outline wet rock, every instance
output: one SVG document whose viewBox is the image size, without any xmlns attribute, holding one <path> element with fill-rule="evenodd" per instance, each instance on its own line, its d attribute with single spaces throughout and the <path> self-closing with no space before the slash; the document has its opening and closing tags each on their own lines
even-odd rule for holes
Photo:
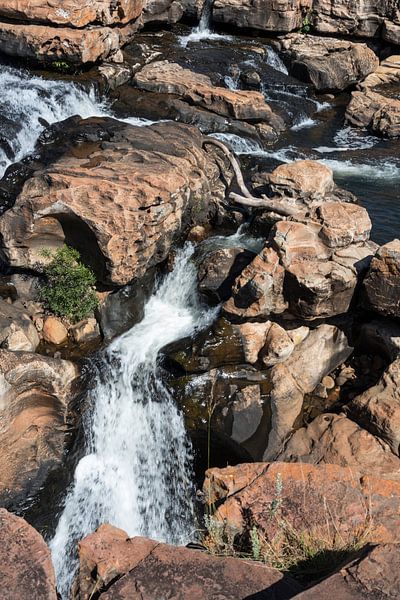
<svg viewBox="0 0 400 600">
<path fill-rule="evenodd" d="M 400 460 L 390 451 L 390 447 L 354 422 L 343 415 L 329 414 L 324 414 L 317 417 L 307 426 L 296 431 L 289 440 L 283 451 L 276 458 L 281 461 L 317 464 L 325 463 L 334 464 L 357 469 L 361 473 L 397 480 L 400 478 Z"/>
<path fill-rule="evenodd" d="M 212 597 L 217 597 L 221 600 L 235 600 L 262 593 L 266 600 L 272 600 L 278 596 L 283 600 L 292 597 L 302 589 L 300 585 L 274 569 L 258 565 L 257 563 L 228 557 L 216 557 L 197 550 L 163 544 L 141 537 L 130 538 L 122 531 L 110 526 L 102 526 L 93 534 L 80 543 L 80 569 L 78 577 L 79 586 L 75 593 L 74 600 L 88 600 L 95 584 L 102 600 L 122 599 L 131 600 L 152 600 L 170 595 L 186 600 L 206 600 Z M 98 579 L 94 579 L 94 573 L 98 574 Z"/>
<path fill-rule="evenodd" d="M 47 358 L 41 355 L 0 350 L 1 393 L 0 400 L 0 501 L 3 506 L 14 507 L 29 496 L 30 498 L 42 487 L 50 473 L 57 469 L 62 460 L 68 435 L 67 424 L 69 402 L 73 395 L 73 386 L 78 376 L 78 370 L 72 363 L 62 360 Z"/>
<path fill-rule="evenodd" d="M 272 415 L 271 420 L 271 429 L 268 440 L 268 445 L 264 455 L 264 460 L 274 459 L 282 450 L 282 445 L 292 431 L 301 413 L 305 394 L 312 392 L 324 377 L 330 373 L 349 357 L 352 351 L 345 334 L 334 326 L 325 324 L 318 327 L 310 332 L 303 342 L 297 346 L 286 361 L 273 367 L 270 374 L 270 378 L 272 387 L 270 397 Z"/>
<path fill-rule="evenodd" d="M 319 37 L 294 33 L 279 39 L 284 56 L 291 62 L 290 72 L 293 76 L 308 83 L 312 83 L 317 90 L 323 92 L 335 91 L 336 92 L 344 90 L 360 81 L 376 69 L 379 63 L 377 56 L 366 44 L 326 37 Z"/>
<path fill-rule="evenodd" d="M 272 314 L 278 314 L 284 312 L 287 307 L 283 294 L 284 270 L 280 264 L 278 254 L 271 248 L 265 247 L 242 272 L 235 282 L 232 292 L 232 296 L 223 306 L 223 312 L 230 318 L 246 319 L 267 317 Z"/>
<path fill-rule="evenodd" d="M 70 332 L 73 338 L 76 343 L 85 343 L 97 340 L 101 337 L 99 326 L 95 318 L 90 318 L 82 321 L 78 323 L 71 327 Z"/>
<path fill-rule="evenodd" d="M 55 577 L 50 551 L 40 534 L 23 519 L 8 512 L 4 508 L 0 508 L 0 528 L 1 532 L 0 565 L 1 594 L 4 600 L 26 600 L 30 599 L 45 600 L 57 600 Z"/>
<path fill-rule="evenodd" d="M 400 544 L 382 544 L 377 546 L 370 547 L 357 558 L 326 579 L 296 596 L 296 600 L 319 600 L 326 597 L 332 600 L 374 600 L 380 597 L 395 600 L 400 596 L 400 584 L 397 569 L 400 559 Z"/>
<path fill-rule="evenodd" d="M 216 303 L 225 301 L 230 297 L 232 288 L 236 278 L 251 261 L 255 255 L 251 252 L 247 251 L 242 248 L 222 248 L 210 252 L 201 260 L 198 271 L 198 288 L 200 292 Z"/>
<path fill-rule="evenodd" d="M 52 344 L 56 345 L 60 345 L 64 344 L 67 340 L 68 336 L 68 331 L 64 324 L 56 317 L 47 317 L 44 322 L 42 334 L 45 341 Z"/>
<path fill-rule="evenodd" d="M 37 331 L 25 308 L 16 304 L 10 304 L 6 301 L 0 299 L 0 343 L 1 347 L 14 351 L 21 351 L 34 352 L 38 346 L 40 341 Z"/>
<path fill-rule="evenodd" d="M 30 172 L 24 171 L 25 182 L 11 209 L 4 213 L 0 221 L 2 253 L 11 266 L 34 269 L 44 261 L 41 249 L 57 247 L 65 242 L 79 250 L 84 261 L 93 268 L 99 280 L 118 286 L 127 284 L 134 278 L 140 278 L 153 266 L 163 261 L 167 256 L 174 240 L 193 225 L 208 221 L 215 210 L 218 198 L 225 195 L 225 187 L 220 178 L 220 169 L 212 154 L 202 150 L 202 136 L 195 128 L 173 123 L 164 123 L 142 128 L 109 119 L 95 118 L 84 120 L 74 117 L 44 133 L 37 161 Z"/>
<path fill-rule="evenodd" d="M 228 24 L 243 28 L 248 28 L 271 32 L 289 32 L 301 28 L 304 14 L 311 9 L 312 0 L 284 0 L 278 3 L 280 4 L 258 0 L 251 5 L 240 0 L 215 0 L 212 13 L 214 22 Z"/>
<path fill-rule="evenodd" d="M 362 426 L 373 434 L 377 436 L 388 444 L 395 455 L 400 456 L 400 359 L 396 359 L 387 369 L 378 383 L 353 399 L 348 406 L 349 415 Z"/>
<path fill-rule="evenodd" d="M 393 361 L 400 356 L 400 324 L 392 320 L 381 318 L 365 323 L 361 326 L 360 333 L 357 344 L 362 350 L 368 354 L 377 354 L 386 358 L 390 361 Z"/>
<path fill-rule="evenodd" d="M 311 465 L 276 462 L 266 463 L 241 464 L 223 469 L 211 469 L 207 471 L 204 486 L 205 497 L 211 507 L 219 502 L 214 518 L 227 521 L 236 531 L 249 534 L 250 525 L 256 527 L 266 540 L 272 540 L 281 530 L 283 521 L 300 534 L 311 534 L 320 539 L 332 539 L 332 535 L 339 535 L 343 543 L 354 542 L 354 538 L 362 534 L 364 542 L 381 543 L 399 542 L 399 527 L 400 483 L 371 476 L 363 476 L 356 468 L 352 469 L 332 464 Z M 373 527 L 368 526 L 370 522 L 374 523 Z"/>
<path fill-rule="evenodd" d="M 364 285 L 366 296 L 366 306 L 386 316 L 400 317 L 400 240 L 393 240 L 379 249 L 371 262 L 370 268 L 364 281 Z"/>
<path fill-rule="evenodd" d="M 283 121 L 276 115 L 266 103 L 262 94 L 254 91 L 240 91 L 214 86 L 208 76 L 194 72 L 179 65 L 179 64 L 166 61 L 156 61 L 144 66 L 135 76 L 135 84 L 141 90 L 180 96 L 185 102 L 208 110 L 224 117 L 251 122 L 264 122 L 273 127 L 277 132 L 284 128 Z"/>
<path fill-rule="evenodd" d="M 346 119 L 352 126 L 369 128 L 372 132 L 387 138 L 395 138 L 400 136 L 400 101 L 394 98 L 390 98 L 372 91 L 369 90 L 365 91 L 356 91 L 352 93 L 351 101 L 346 110 Z"/>
</svg>

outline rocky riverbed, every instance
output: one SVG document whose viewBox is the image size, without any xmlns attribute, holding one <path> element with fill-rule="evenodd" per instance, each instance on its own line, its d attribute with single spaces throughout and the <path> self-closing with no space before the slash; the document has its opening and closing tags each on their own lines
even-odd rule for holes
<svg viewBox="0 0 400 600">
<path fill-rule="evenodd" d="M 0 7 L 0 253 L 0 584 L 4 600 L 185 599 L 399 598 L 400 490 L 400 152 L 400 8 L 396 0 L 372 3 L 341 0 L 226 1 L 148 0 L 29 2 L 6 0 Z"/>
</svg>

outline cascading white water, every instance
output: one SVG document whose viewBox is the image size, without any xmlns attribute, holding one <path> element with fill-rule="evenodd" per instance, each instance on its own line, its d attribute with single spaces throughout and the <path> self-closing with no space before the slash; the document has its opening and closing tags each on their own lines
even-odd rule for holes
<svg viewBox="0 0 400 600">
<path fill-rule="evenodd" d="M 195 524 L 192 501 L 191 468 L 191 451 L 186 435 L 183 419 L 159 374 L 157 364 L 158 351 L 165 345 L 188 335 L 210 323 L 216 314 L 214 310 L 205 311 L 199 304 L 196 293 L 196 270 L 190 259 L 194 248 L 188 244 L 177 256 L 174 268 L 147 303 L 143 320 L 109 346 L 104 357 L 104 366 L 97 378 L 91 397 L 94 405 L 88 424 L 85 455 L 78 464 L 55 535 L 50 544 L 57 575 L 59 592 L 66 599 L 76 565 L 75 553 L 77 541 L 94 530 L 101 523 L 108 522 L 127 531 L 129 535 L 142 535 L 173 543 L 184 543 L 190 539 Z"/>
<path fill-rule="evenodd" d="M 33 151 L 37 139 L 46 126 L 46 122 L 50 124 L 63 120 L 74 115 L 79 115 L 83 118 L 94 116 L 114 116 L 111 110 L 105 101 L 98 98 L 93 89 L 87 90 L 71 82 L 48 80 L 35 76 L 28 72 L 8 66 L 0 65 L 0 178 L 4 173 L 7 167 Z M 152 122 L 139 119 L 131 119 L 127 122 L 137 125 L 148 124 Z"/>
<path fill-rule="evenodd" d="M 182 47 L 186 47 L 191 42 L 199 42 L 205 40 L 231 40 L 232 36 L 218 34 L 211 31 L 212 11 L 214 0 L 205 0 L 200 17 L 199 25 L 187 36 L 180 36 L 179 41 Z"/>
</svg>

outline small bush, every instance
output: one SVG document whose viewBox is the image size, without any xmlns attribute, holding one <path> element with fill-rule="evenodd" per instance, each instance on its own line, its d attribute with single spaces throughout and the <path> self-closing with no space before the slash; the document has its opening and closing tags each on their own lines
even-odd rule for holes
<svg viewBox="0 0 400 600">
<path fill-rule="evenodd" d="M 312 23 L 310 18 L 309 15 L 307 15 L 303 18 L 302 25 L 300 32 L 303 34 L 307 34 L 310 33 L 312 27 Z"/>
<path fill-rule="evenodd" d="M 52 254 L 47 250 L 43 252 L 44 256 L 51 257 L 51 261 L 44 267 L 44 274 L 47 280 L 41 289 L 40 295 L 42 300 L 53 314 L 61 317 L 65 317 L 74 322 L 80 321 L 90 315 L 98 305 L 98 299 L 94 287 L 96 280 L 94 273 L 80 262 L 79 251 L 64 245 Z"/>
</svg>

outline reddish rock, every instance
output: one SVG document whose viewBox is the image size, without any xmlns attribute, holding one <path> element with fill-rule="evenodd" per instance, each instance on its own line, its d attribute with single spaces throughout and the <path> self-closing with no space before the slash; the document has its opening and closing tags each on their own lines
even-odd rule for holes
<svg viewBox="0 0 400 600">
<path fill-rule="evenodd" d="M 400 317 L 400 240 L 396 239 L 382 246 L 378 251 L 372 260 L 369 271 L 364 281 L 367 306 L 380 313 L 386 316 Z"/>
<path fill-rule="evenodd" d="M 355 536 L 363 533 L 365 542 L 381 543 L 398 542 L 400 538 L 400 482 L 396 482 L 362 475 L 354 468 L 347 468 L 330 464 L 315 465 L 276 462 L 272 463 L 256 463 L 220 469 L 214 468 L 207 471 L 204 486 L 204 491 L 208 502 L 212 505 L 218 500 L 220 504 L 215 513 L 215 518 L 226 521 L 239 532 L 246 532 L 250 522 L 269 540 L 277 534 L 282 519 L 297 531 L 312 534 L 320 539 L 335 532 L 344 543 L 353 541 Z M 279 513 L 278 518 L 271 517 L 275 512 Z"/>
<path fill-rule="evenodd" d="M 50 343 L 56 345 L 60 345 L 64 344 L 67 340 L 68 336 L 68 331 L 64 325 L 60 320 L 55 317 L 50 316 L 46 318 L 44 322 L 42 335 L 45 340 Z"/>
<path fill-rule="evenodd" d="M 277 167 L 269 176 L 269 182 L 272 190 L 276 195 L 303 196 L 310 197 L 314 199 L 321 199 L 328 193 L 334 190 L 334 186 L 333 173 L 331 168 L 316 161 L 308 160 L 299 160 L 292 163 L 284 164 Z"/>
<path fill-rule="evenodd" d="M 296 596 L 296 600 L 321 600 L 327 598 L 334 600 L 376 600 L 380 599 L 391 600 L 397 600 L 400 596 L 400 580 L 398 567 L 400 563 L 400 544 L 383 544 L 378 546 L 370 547 L 362 553 L 360 557 L 343 567 L 336 573 L 309 589 Z"/>
<path fill-rule="evenodd" d="M 396 480 L 400 479 L 400 459 L 391 452 L 389 445 L 385 443 L 343 415 L 329 414 L 321 414 L 305 427 L 297 430 L 288 441 L 282 452 L 278 455 L 277 459 L 282 461 L 308 463 L 314 464 L 331 463 L 356 469 L 363 474 L 371 474 Z"/>
<path fill-rule="evenodd" d="M 366 91 L 356 91 L 352 93 L 351 101 L 346 110 L 346 119 L 351 125 L 361 127 L 368 128 L 378 135 L 389 138 L 396 138 L 400 136 L 400 100 L 395 98 L 391 98 L 375 92 L 368 90 Z"/>
<path fill-rule="evenodd" d="M 301 586 L 278 571 L 253 562 L 232 558 L 222 558 L 209 555 L 203 552 L 164 544 L 140 537 L 129 538 L 126 533 L 109 525 L 103 525 L 93 534 L 84 539 L 79 545 L 79 571 L 74 587 L 73 600 L 89 600 L 94 587 L 102 600 L 152 600 L 168 597 L 184 600 L 207 600 L 214 597 L 223 600 L 244 600 L 251 595 L 261 593 L 265 600 L 284 600 L 292 597 L 301 590 Z"/>
<path fill-rule="evenodd" d="M 43 163 L 28 177 L 12 208 L 5 212 L 0 221 L 1 242 L 3 255 L 11 266 L 34 269 L 45 261 L 42 248 L 56 247 L 72 239 L 72 244 L 77 246 L 84 260 L 94 267 L 98 279 L 120 286 L 144 275 L 148 270 L 166 258 L 176 237 L 190 226 L 192 219 L 207 221 L 225 187 L 220 178 L 220 170 L 212 154 L 202 150 L 202 136 L 196 128 L 169 122 L 145 127 L 137 127 L 114 120 L 97 118 L 82 120 L 76 117 L 60 126 L 54 126 L 55 145 L 52 153 L 43 148 Z"/>
<path fill-rule="evenodd" d="M 0 534 L 1 538 L 0 551 L 0 565 L 1 597 L 5 600 L 57 600 L 54 569 L 52 564 L 50 551 L 40 534 L 23 519 L 8 512 L 4 508 L 0 508 Z"/>
<path fill-rule="evenodd" d="M 303 20 L 303 16 L 311 9 L 312 4 L 312 0 L 281 0 L 277 3 L 269 0 L 257 0 L 251 3 L 245 2 L 242 0 L 215 0 L 213 7 L 213 20 L 218 23 L 230 24 L 238 27 L 255 29 L 272 32 L 289 32 L 301 28 Z"/>
<path fill-rule="evenodd" d="M 67 426 L 68 404 L 73 395 L 72 387 L 79 374 L 76 366 L 67 361 L 48 358 L 40 355 L 0 350 L 0 497 L 1 505 L 14 507 L 28 496 L 32 497 L 41 487 L 51 473 L 59 467 L 63 458 L 68 432 Z"/>
</svg>

